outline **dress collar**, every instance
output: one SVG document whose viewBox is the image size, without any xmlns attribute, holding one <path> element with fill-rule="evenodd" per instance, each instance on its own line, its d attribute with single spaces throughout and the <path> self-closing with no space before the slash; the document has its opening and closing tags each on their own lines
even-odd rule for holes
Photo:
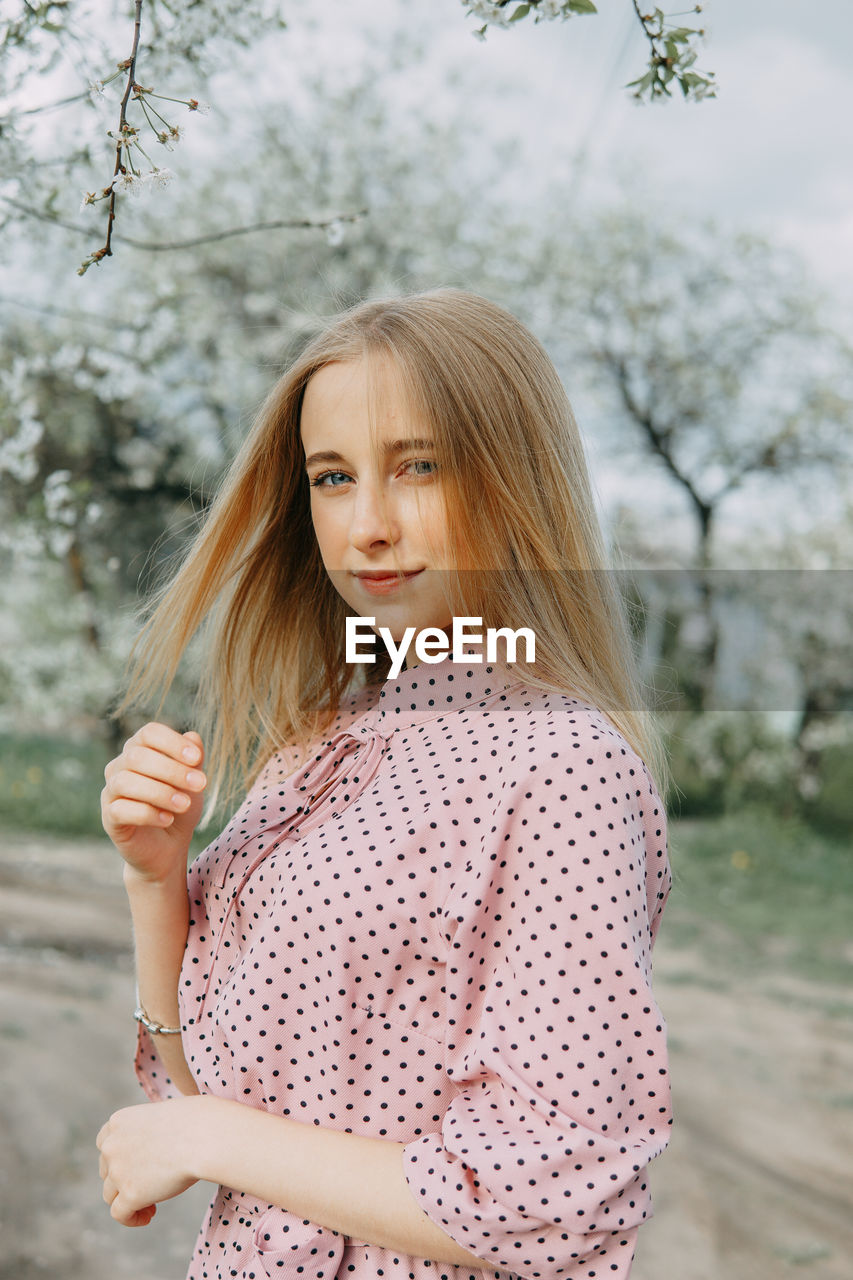
<svg viewBox="0 0 853 1280">
<path fill-rule="evenodd" d="M 470 645 L 462 651 L 470 659 L 456 662 L 449 653 L 438 663 L 421 662 L 382 682 L 378 697 L 364 717 L 364 722 L 386 734 L 394 729 L 418 724 L 467 706 L 472 706 L 499 695 L 523 683 L 522 679 L 500 662 L 488 663 L 483 653 Z M 472 655 L 481 661 L 470 660 Z"/>
</svg>

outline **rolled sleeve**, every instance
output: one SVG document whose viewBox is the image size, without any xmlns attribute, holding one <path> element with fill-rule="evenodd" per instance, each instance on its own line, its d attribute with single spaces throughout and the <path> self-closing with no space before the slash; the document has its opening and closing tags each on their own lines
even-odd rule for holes
<svg viewBox="0 0 853 1280">
<path fill-rule="evenodd" d="M 138 1023 L 137 1041 L 134 1068 L 137 1079 L 149 1100 L 160 1101 L 183 1096 L 168 1074 L 157 1051 L 154 1040 L 150 1033 L 142 1024 Z"/>
<path fill-rule="evenodd" d="M 671 882 L 662 807 L 651 777 L 622 739 L 586 750 L 581 762 L 554 755 L 515 781 L 505 781 L 494 814 L 447 899 L 444 916 L 449 953 L 446 971 L 446 1070 L 458 1087 L 437 1131 L 422 1135 L 404 1147 L 404 1170 L 410 1189 L 426 1214 L 484 1263 L 534 1280 L 629 1275 L 639 1225 L 652 1213 L 645 1166 L 667 1146 L 671 1122 L 665 1023 L 651 991 L 651 946 Z"/>
</svg>

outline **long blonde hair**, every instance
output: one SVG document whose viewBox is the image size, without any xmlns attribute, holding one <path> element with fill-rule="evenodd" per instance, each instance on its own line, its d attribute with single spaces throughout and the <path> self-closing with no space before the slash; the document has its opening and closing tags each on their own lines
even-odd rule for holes
<svg viewBox="0 0 853 1280">
<path fill-rule="evenodd" d="M 344 696 L 362 682 L 386 679 L 391 657 L 378 657 L 374 668 L 345 663 L 345 619 L 349 610 L 324 569 L 313 528 L 300 434 L 301 401 L 309 378 L 328 363 L 368 358 L 369 371 L 392 366 L 413 414 L 430 425 L 447 517 L 448 543 L 466 569 L 448 572 L 449 591 L 463 612 L 490 627 L 530 627 L 536 635 L 536 664 L 518 660 L 512 668 L 527 684 L 579 696 L 602 710 L 646 763 L 663 795 L 667 768 L 659 734 L 645 704 L 624 604 L 607 561 L 580 436 L 563 384 L 540 342 L 507 310 L 468 291 L 444 288 L 364 302 L 341 314 L 311 341 L 271 390 L 178 571 L 154 594 L 152 610 L 131 655 L 129 687 L 119 712 L 159 694 L 161 705 L 190 641 L 200 632 L 203 641 L 196 720 L 207 747 L 206 765 L 214 796 L 233 803 L 271 755 L 286 745 L 303 751 L 334 718 Z"/>
</svg>

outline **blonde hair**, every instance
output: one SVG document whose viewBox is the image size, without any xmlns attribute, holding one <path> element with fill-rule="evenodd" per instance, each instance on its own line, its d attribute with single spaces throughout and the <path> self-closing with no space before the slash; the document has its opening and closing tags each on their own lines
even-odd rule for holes
<svg viewBox="0 0 853 1280">
<path fill-rule="evenodd" d="M 578 428 L 558 373 L 538 340 L 507 310 L 465 290 L 443 289 L 363 302 L 340 315 L 312 340 L 272 388 L 180 568 L 154 595 L 151 612 L 130 657 L 131 679 L 120 712 L 160 692 L 160 707 L 189 643 L 200 630 L 204 644 L 196 707 L 214 796 L 234 801 L 273 753 L 288 745 L 304 751 L 333 720 L 344 696 L 358 684 L 384 680 L 391 660 L 387 652 L 372 666 L 351 668 L 344 656 L 346 605 L 325 571 L 314 532 L 299 424 L 303 395 L 310 377 L 330 362 L 367 359 L 372 386 L 381 369 L 395 373 L 413 416 L 430 425 L 446 511 L 448 543 L 460 568 L 447 571 L 448 594 L 461 614 L 482 618 L 484 627 L 530 627 L 536 635 L 536 664 L 517 660 L 512 670 L 530 685 L 576 695 L 600 708 L 644 760 L 664 795 L 666 767 L 660 737 L 644 702 L 623 601 L 607 561 Z"/>
</svg>

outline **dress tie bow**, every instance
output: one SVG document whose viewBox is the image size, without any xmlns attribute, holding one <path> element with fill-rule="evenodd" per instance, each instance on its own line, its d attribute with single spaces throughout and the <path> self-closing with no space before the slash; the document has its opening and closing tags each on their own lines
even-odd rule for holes
<svg viewBox="0 0 853 1280">
<path fill-rule="evenodd" d="M 340 731 L 325 743 L 321 752 L 308 764 L 286 779 L 283 785 L 263 790 L 251 796 L 234 817 L 223 835 L 213 882 L 220 889 L 225 887 L 232 869 L 239 859 L 241 864 L 217 929 L 217 935 L 206 985 L 197 1009 L 186 1013 L 191 1022 L 200 1019 L 211 985 L 215 961 L 226 938 L 227 928 L 244 887 L 257 868 L 272 852 L 289 839 L 299 838 L 355 801 L 371 783 L 389 746 L 393 728 L 362 723 Z"/>
</svg>

